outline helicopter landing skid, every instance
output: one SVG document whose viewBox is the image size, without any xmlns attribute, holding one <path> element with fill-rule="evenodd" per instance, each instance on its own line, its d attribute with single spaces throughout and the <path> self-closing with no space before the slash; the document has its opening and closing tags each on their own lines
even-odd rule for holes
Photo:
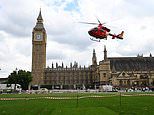
<svg viewBox="0 0 154 115">
<path fill-rule="evenodd" d="M 100 40 L 95 40 L 97 39 L 90 38 L 90 40 L 98 42 L 100 42 Z"/>
</svg>

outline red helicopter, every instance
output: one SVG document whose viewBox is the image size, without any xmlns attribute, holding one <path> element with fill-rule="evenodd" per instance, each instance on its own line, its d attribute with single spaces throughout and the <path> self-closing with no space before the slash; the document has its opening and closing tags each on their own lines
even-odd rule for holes
<svg viewBox="0 0 154 115">
<path fill-rule="evenodd" d="M 79 23 L 90 24 L 96 25 L 97 24 L 98 26 L 93 28 L 88 31 L 88 34 L 96 39 L 89 38 L 91 39 L 91 40 L 100 42 L 101 39 L 103 39 L 107 40 L 108 35 L 113 37 L 111 38 L 113 39 L 117 38 L 118 39 L 123 39 L 123 37 L 124 31 L 123 31 L 119 34 L 118 35 L 114 34 L 112 34 L 110 33 L 110 29 L 106 28 L 108 27 L 103 26 L 105 23 L 102 24 L 97 18 L 98 22 L 98 23 L 91 23 L 85 22 L 81 22 Z M 100 40 L 95 40 L 98 39 Z"/>
</svg>

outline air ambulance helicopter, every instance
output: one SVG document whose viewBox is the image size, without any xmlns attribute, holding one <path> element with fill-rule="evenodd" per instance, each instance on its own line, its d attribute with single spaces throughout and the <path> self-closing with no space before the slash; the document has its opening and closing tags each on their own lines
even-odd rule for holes
<svg viewBox="0 0 154 115">
<path fill-rule="evenodd" d="M 87 24 L 98 25 L 98 26 L 93 28 L 88 31 L 88 34 L 93 37 L 95 38 L 93 39 L 94 38 L 90 38 L 91 40 L 101 42 L 99 41 L 103 39 L 107 40 L 108 35 L 109 36 L 112 36 L 112 39 L 116 39 L 115 38 L 119 39 L 123 39 L 123 36 L 124 32 L 123 30 L 120 34 L 116 35 L 117 34 L 112 34 L 110 33 L 110 29 L 109 29 L 103 25 L 106 23 L 101 23 L 97 18 L 98 23 L 93 23 L 83 22 L 79 22 L 82 23 Z"/>
</svg>

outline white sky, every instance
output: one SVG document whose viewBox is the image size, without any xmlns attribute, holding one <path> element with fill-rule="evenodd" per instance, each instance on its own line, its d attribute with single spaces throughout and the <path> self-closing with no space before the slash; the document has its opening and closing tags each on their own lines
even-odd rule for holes
<svg viewBox="0 0 154 115">
<path fill-rule="evenodd" d="M 150 53 L 154 55 L 154 33 L 154 0 L 1 0 L 0 3 L 0 66 L 0 77 L 8 77 L 9 73 L 16 69 L 15 68 L 28 70 L 31 71 L 32 35 L 32 30 L 36 23 L 36 20 L 41 6 L 42 11 L 42 15 L 44 20 L 44 25 L 46 29 L 47 33 L 47 66 L 51 66 L 52 62 L 54 63 L 59 62 L 60 65 L 63 62 L 65 66 L 72 62 L 77 61 L 81 66 L 86 65 L 87 66 L 91 64 L 92 52 L 95 48 L 97 55 L 97 60 L 100 61 L 103 59 L 103 49 L 104 45 L 106 45 L 109 57 L 126 56 L 137 56 L 137 54 L 142 54 L 145 56 L 149 56 Z M 112 33 L 119 33 L 123 30 L 125 31 L 124 40 L 112 40 L 109 36 L 108 40 L 102 40 L 100 43 L 91 41 L 87 31 L 96 25 L 88 25 L 77 23 L 80 21 L 93 22 L 97 22 L 96 17 L 98 17 L 101 22 L 107 22 L 106 26 L 110 28 Z"/>
</svg>

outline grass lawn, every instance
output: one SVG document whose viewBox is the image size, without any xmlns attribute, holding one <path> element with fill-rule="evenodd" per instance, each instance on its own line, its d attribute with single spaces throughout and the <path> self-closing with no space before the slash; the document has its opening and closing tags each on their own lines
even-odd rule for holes
<svg viewBox="0 0 154 115">
<path fill-rule="evenodd" d="M 20 94 L 13 95 L 15 94 L 10 94 L 0 95 L 0 98 L 22 98 L 22 97 L 27 99 L 17 100 L 0 100 L 0 115 L 26 115 L 55 115 L 120 115 L 118 114 L 125 115 L 154 115 L 154 96 L 135 96 L 133 92 L 133 96 L 122 96 L 121 99 L 121 105 L 120 102 L 120 96 L 119 96 L 115 93 L 107 93 L 97 94 L 87 93 L 83 94 L 69 93 L 63 93 L 61 94 L 48 94 L 34 95 Z M 35 97 L 70 97 L 76 97 L 78 94 L 79 98 L 81 96 L 89 96 L 95 95 L 104 96 L 106 97 L 95 98 L 91 97 L 76 99 L 77 98 L 71 99 L 66 99 L 56 100 L 43 98 L 35 99 L 30 99 L 28 98 Z M 129 95 L 131 95 L 130 92 Z M 113 95 L 115 96 L 110 96 Z"/>
</svg>

